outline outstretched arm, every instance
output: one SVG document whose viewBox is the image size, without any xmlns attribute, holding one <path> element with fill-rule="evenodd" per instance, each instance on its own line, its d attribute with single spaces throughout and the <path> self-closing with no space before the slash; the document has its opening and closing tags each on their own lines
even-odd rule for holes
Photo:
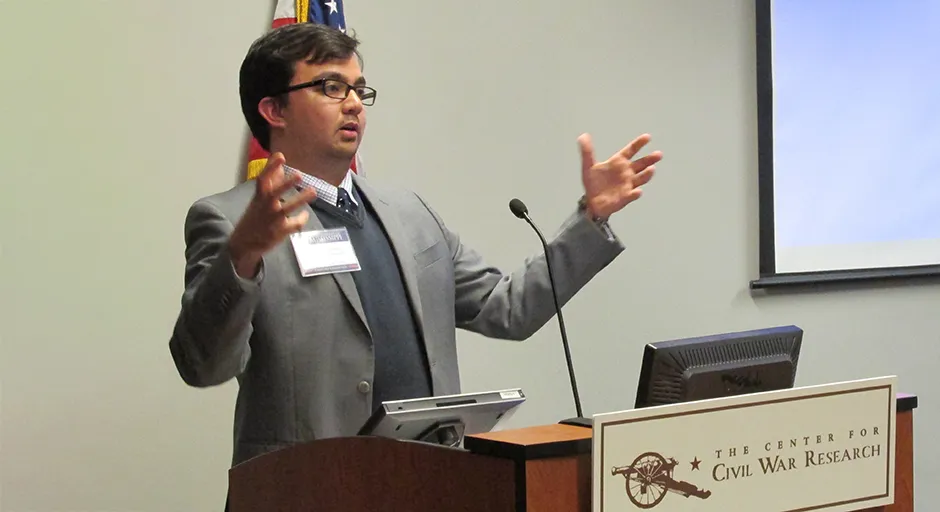
<svg viewBox="0 0 940 512">
<path fill-rule="evenodd" d="M 189 210 L 185 224 L 186 257 L 185 286 L 180 310 L 169 345 L 179 373 L 184 381 L 192 386 L 203 387 L 224 383 L 242 372 L 250 356 L 249 339 L 252 332 L 251 320 L 260 295 L 260 284 L 263 278 L 263 265 L 259 264 L 255 275 L 250 278 L 239 277 L 230 249 L 229 240 L 234 227 L 214 205 L 206 201 L 195 203 Z"/>
<path fill-rule="evenodd" d="M 454 250 L 456 314 L 457 326 L 489 337 L 519 340 L 528 338 L 544 325 L 555 313 L 551 284 L 544 252 L 527 258 L 522 266 L 505 275 L 498 269 L 487 265 L 476 251 L 462 244 L 454 233 L 446 231 L 449 243 Z M 575 212 L 571 214 L 556 235 L 547 242 L 557 288 L 559 306 L 564 305 L 599 272 L 624 250 L 623 246 L 617 238 L 612 239 L 582 212 Z"/>
<path fill-rule="evenodd" d="M 584 187 L 584 210 L 573 212 L 547 245 L 556 283 L 559 305 L 563 306 L 598 273 L 623 251 L 624 247 L 605 224 L 611 215 L 641 197 L 642 187 L 652 179 L 656 164 L 663 156 L 657 151 L 638 159 L 632 159 L 651 140 L 647 133 L 635 139 L 608 159 L 599 163 L 595 161 L 590 137 L 586 133 L 578 139 L 582 162 L 582 180 Z M 454 263 L 456 312 L 457 326 L 486 336 L 519 340 L 527 338 L 544 325 L 555 313 L 551 283 L 544 253 L 529 257 L 520 268 L 507 275 L 486 264 L 478 253 L 462 244 L 456 234 L 448 230 L 438 218 L 450 248 Z"/>
<path fill-rule="evenodd" d="M 199 201 L 190 208 L 185 224 L 186 260 L 185 285 L 181 308 L 170 342 L 170 350 L 183 381 L 193 386 L 205 387 L 224 383 L 244 371 L 250 357 L 249 339 L 252 333 L 252 318 L 260 297 L 260 284 L 263 278 L 263 256 L 292 233 L 302 228 L 309 214 L 305 211 L 292 215 L 293 211 L 317 197 L 315 190 L 310 187 L 285 200 L 283 196 L 294 188 L 300 180 L 299 175 L 284 176 L 284 156 L 276 152 L 269 159 L 265 169 L 255 181 L 256 191 L 236 226 L 209 200 Z"/>
</svg>

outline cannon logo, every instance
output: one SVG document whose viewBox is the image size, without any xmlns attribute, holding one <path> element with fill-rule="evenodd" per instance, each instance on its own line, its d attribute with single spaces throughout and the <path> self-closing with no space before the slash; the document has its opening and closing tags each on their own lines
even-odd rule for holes
<svg viewBox="0 0 940 512">
<path fill-rule="evenodd" d="M 629 466 L 613 466 L 610 472 L 614 475 L 622 475 L 625 479 L 625 492 L 633 504 L 642 509 L 650 509 L 662 502 L 667 492 L 671 492 L 687 498 L 692 496 L 702 499 L 706 499 L 711 495 L 711 491 L 698 488 L 693 484 L 686 481 L 677 481 L 674 477 L 674 471 L 679 462 L 673 458 L 666 459 L 661 454 L 654 452 L 647 452 L 638 456 Z M 699 460 L 691 462 L 693 468 L 697 468 Z"/>
</svg>

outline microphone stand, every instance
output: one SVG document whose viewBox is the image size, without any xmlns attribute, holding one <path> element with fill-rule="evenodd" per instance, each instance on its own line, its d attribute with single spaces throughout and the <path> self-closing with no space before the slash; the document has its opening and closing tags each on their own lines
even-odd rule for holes
<svg viewBox="0 0 940 512">
<path fill-rule="evenodd" d="M 558 300 L 553 268 L 547 242 L 540 230 L 528 214 L 527 207 L 518 199 L 513 199 L 510 203 L 510 209 L 515 216 L 524 220 L 533 228 L 541 242 L 546 260 L 554 304 L 557 316 L 573 395 L 577 416 L 560 421 L 561 424 L 592 428 L 593 424 L 592 418 L 585 418 L 583 414 L 574 370 L 563 315 Z"/>
</svg>

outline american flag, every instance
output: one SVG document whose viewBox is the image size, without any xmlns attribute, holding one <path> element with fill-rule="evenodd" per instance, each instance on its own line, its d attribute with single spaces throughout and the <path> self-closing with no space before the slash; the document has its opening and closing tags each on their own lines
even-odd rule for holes
<svg viewBox="0 0 940 512">
<path fill-rule="evenodd" d="M 272 29 L 289 24 L 304 22 L 326 24 L 340 30 L 345 31 L 346 26 L 343 5 L 343 0 L 277 0 L 273 21 L 271 25 Z M 266 164 L 269 153 L 263 149 L 254 137 L 250 137 L 248 152 L 248 162 L 246 176 L 247 180 L 253 179 L 261 173 Z M 361 158 L 358 152 L 350 165 L 351 169 L 358 174 L 363 175 Z"/>
</svg>

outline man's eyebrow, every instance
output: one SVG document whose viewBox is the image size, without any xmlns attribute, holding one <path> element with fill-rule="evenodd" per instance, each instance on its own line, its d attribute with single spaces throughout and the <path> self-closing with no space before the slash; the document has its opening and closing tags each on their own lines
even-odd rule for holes
<svg viewBox="0 0 940 512">
<path fill-rule="evenodd" d="M 341 74 L 337 72 L 325 72 L 316 76 L 314 80 L 330 79 L 339 80 L 344 82 L 348 82 L 347 78 Z M 351 84 L 354 85 L 362 86 L 366 84 L 366 79 L 362 76 L 360 76 Z"/>
</svg>

